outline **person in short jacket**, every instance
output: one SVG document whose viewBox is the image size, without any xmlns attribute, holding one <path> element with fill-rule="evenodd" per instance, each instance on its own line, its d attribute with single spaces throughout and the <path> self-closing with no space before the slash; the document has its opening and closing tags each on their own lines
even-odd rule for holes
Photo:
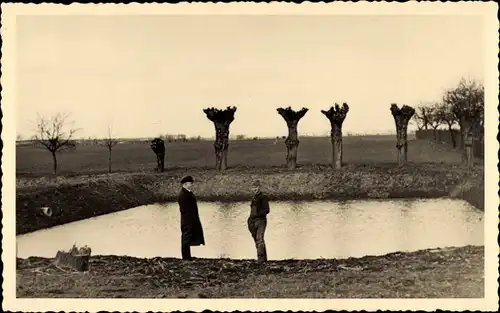
<svg viewBox="0 0 500 313">
<path fill-rule="evenodd" d="M 181 247 L 182 259 L 191 260 L 191 246 L 196 246 L 205 245 L 204 235 L 202 225 L 199 216 L 197 201 L 192 191 L 192 186 L 195 180 L 190 176 L 186 176 L 180 180 L 182 187 L 178 197 L 178 202 L 181 215 Z"/>
<path fill-rule="evenodd" d="M 249 230 L 255 243 L 257 251 L 257 258 L 259 262 L 267 261 L 267 254 L 266 247 L 264 239 L 264 235 L 267 224 L 267 215 L 270 211 L 268 198 L 261 190 L 261 186 L 260 181 L 256 181 L 252 184 L 251 188 L 254 193 L 251 203 L 250 215 L 247 222 Z"/>
</svg>

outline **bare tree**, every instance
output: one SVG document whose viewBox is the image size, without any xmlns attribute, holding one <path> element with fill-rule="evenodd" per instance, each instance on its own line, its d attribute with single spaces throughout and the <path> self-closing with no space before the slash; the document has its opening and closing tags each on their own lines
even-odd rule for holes
<svg viewBox="0 0 500 313">
<path fill-rule="evenodd" d="M 285 108 L 278 108 L 277 110 L 278 114 L 282 116 L 286 123 L 288 128 L 288 136 L 285 142 L 287 149 L 287 154 L 286 158 L 287 168 L 292 170 L 296 168 L 297 163 L 297 159 L 298 147 L 300 142 L 298 138 L 298 125 L 299 121 L 303 118 L 308 111 L 308 108 L 303 108 L 295 112 L 290 106 Z"/>
<path fill-rule="evenodd" d="M 447 125 L 449 131 L 450 139 L 451 139 L 453 148 L 456 148 L 456 140 L 453 129 L 453 126 L 457 124 L 457 119 L 455 115 L 452 110 L 452 108 L 448 103 L 442 102 L 444 103 L 440 103 L 437 109 L 435 114 L 438 115 L 441 122 Z"/>
<path fill-rule="evenodd" d="M 440 104 L 437 102 L 431 102 L 427 104 L 427 117 L 429 126 L 435 131 L 436 131 L 438 127 L 443 123 L 439 114 L 439 108 Z"/>
<path fill-rule="evenodd" d="M 404 105 L 400 108 L 396 104 L 392 103 L 390 109 L 391 113 L 393 116 L 395 122 L 397 135 L 397 144 L 396 146 L 398 150 L 398 165 L 402 166 L 407 164 L 408 142 L 407 141 L 407 130 L 408 124 L 415 112 L 414 108 Z"/>
<path fill-rule="evenodd" d="M 160 172 L 164 172 L 165 156 L 166 151 L 165 142 L 161 138 L 157 137 L 152 140 L 150 144 L 150 147 L 155 154 L 156 155 L 157 163 L 157 171 Z"/>
<path fill-rule="evenodd" d="M 428 109 L 426 105 L 424 104 L 420 104 L 417 108 L 414 115 L 412 116 L 412 120 L 414 121 L 416 125 L 418 130 L 428 130 L 429 122 Z"/>
<path fill-rule="evenodd" d="M 442 116 L 441 116 L 439 111 L 440 103 L 438 102 L 428 102 L 426 106 L 426 113 L 429 126 L 432 128 L 433 132 L 433 139 L 437 141 L 437 128 L 443 124 Z"/>
<path fill-rule="evenodd" d="M 484 86 L 481 84 L 474 81 L 467 81 L 462 78 L 457 87 L 447 90 L 443 98 L 443 102 L 451 106 L 453 112 L 457 118 L 461 133 L 464 145 L 463 155 L 463 162 L 468 167 L 472 167 L 474 162 L 474 151 L 473 147 L 476 140 L 481 140 L 482 136 L 482 129 L 484 121 Z"/>
<path fill-rule="evenodd" d="M 331 130 L 330 134 L 332 147 L 332 164 L 334 168 L 338 169 L 342 167 L 343 158 L 342 135 L 342 125 L 346 117 L 349 110 L 348 104 L 344 102 L 341 108 L 336 102 L 334 106 L 330 107 L 328 111 L 324 110 L 321 110 L 321 113 L 326 116 L 329 120 L 331 125 Z"/>
<path fill-rule="evenodd" d="M 224 171 L 227 167 L 227 163 L 229 140 L 230 126 L 235 118 L 236 106 L 228 106 L 224 109 L 219 109 L 212 107 L 204 109 L 203 110 L 209 120 L 213 122 L 215 128 L 216 134 L 214 145 L 215 154 L 216 160 L 216 164 L 215 166 L 217 171 Z"/>
<path fill-rule="evenodd" d="M 53 171 L 54 175 L 57 175 L 58 164 L 57 161 L 57 153 L 67 150 L 73 150 L 76 146 L 72 139 L 77 129 L 68 126 L 67 118 L 70 116 L 66 114 L 58 113 L 48 119 L 37 114 L 36 127 L 36 132 L 34 139 L 43 147 L 51 153 L 53 160 Z"/>
<path fill-rule="evenodd" d="M 112 171 L 112 150 L 114 146 L 118 144 L 118 141 L 112 138 L 112 131 L 110 126 L 108 126 L 108 135 L 104 140 L 104 145 L 107 147 L 108 151 L 108 173 L 111 173 Z"/>
</svg>

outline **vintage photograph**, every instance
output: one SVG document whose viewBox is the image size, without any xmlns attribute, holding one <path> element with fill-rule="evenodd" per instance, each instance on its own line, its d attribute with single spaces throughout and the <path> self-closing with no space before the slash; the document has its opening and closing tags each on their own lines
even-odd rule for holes
<svg viewBox="0 0 500 313">
<path fill-rule="evenodd" d="M 15 307 L 28 302 L 40 311 L 49 306 L 71 308 L 68 299 L 87 301 L 109 301 L 106 310 L 120 299 L 140 299 L 156 305 L 182 299 L 229 299 L 265 300 L 271 309 L 274 299 L 353 300 L 336 306 L 347 309 L 361 299 L 373 299 L 372 309 L 383 308 L 384 299 L 399 309 L 410 309 L 421 301 L 447 299 L 464 301 L 463 308 L 497 307 L 498 244 L 497 96 L 498 74 L 496 5 L 475 3 L 465 15 L 454 5 L 426 6 L 422 3 L 389 8 L 375 4 L 355 7 L 348 4 L 312 8 L 310 12 L 298 5 L 271 10 L 271 5 L 242 6 L 188 5 L 125 5 L 2 5 L 2 139 L 4 143 L 2 162 L 3 260 L 5 271 L 4 298 Z M 394 299 L 414 300 L 398 306 Z M 178 310 L 187 309 L 186 304 L 175 304 Z"/>
</svg>

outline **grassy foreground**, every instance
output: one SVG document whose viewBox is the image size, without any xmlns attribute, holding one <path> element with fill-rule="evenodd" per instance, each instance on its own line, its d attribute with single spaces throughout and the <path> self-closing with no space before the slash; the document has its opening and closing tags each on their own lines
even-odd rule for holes
<svg viewBox="0 0 500 313">
<path fill-rule="evenodd" d="M 18 259 L 17 280 L 17 297 L 74 298 L 279 298 L 477 298 L 484 297 L 484 248 L 467 246 L 461 248 L 426 250 L 409 253 L 394 253 L 378 257 L 371 256 L 341 260 L 295 260 L 271 261 L 263 266 L 252 260 L 204 259 L 187 262 L 177 259 L 141 259 L 128 257 L 102 256 L 92 256 L 90 271 L 85 273 L 66 272 L 53 266 L 49 260 L 40 258 Z"/>
<path fill-rule="evenodd" d="M 199 200 L 250 200 L 249 185 L 256 179 L 260 179 L 272 200 L 449 197 L 464 199 L 484 211 L 484 171 L 481 163 L 470 171 L 460 166 L 460 153 L 448 147 L 419 140 L 410 141 L 409 165 L 400 169 L 395 165 L 396 153 L 394 137 L 346 137 L 344 142 L 345 168 L 334 171 L 329 165 L 331 148 L 326 138 L 309 138 L 302 140 L 299 149 L 299 168 L 290 172 L 282 166 L 285 155 L 285 148 L 264 140 L 236 142 L 230 146 L 229 169 L 221 174 L 212 169 L 213 153 L 212 142 L 175 143 L 168 146 L 166 173 L 154 173 L 155 159 L 148 146 L 139 144 L 119 148 L 113 165 L 117 173 L 105 174 L 107 154 L 105 148 L 84 147 L 61 158 L 62 174 L 56 178 L 50 176 L 50 158 L 42 151 L 24 147 L 17 150 L 16 233 L 20 234 L 151 203 L 175 200 L 179 189 L 179 179 L 188 173 L 196 179 L 196 195 Z M 484 247 L 464 247 L 409 253 L 395 253 L 384 256 L 342 260 L 304 260 L 272 261 L 263 266 L 249 260 L 204 259 L 186 263 L 178 259 L 142 259 L 113 256 L 92 256 L 91 272 L 81 274 L 66 272 L 54 267 L 49 259 L 38 258 L 18 259 L 16 286 L 18 297 L 296 297 L 356 298 L 361 297 L 482 297 L 484 292 Z M 47 218 L 38 209 L 44 206 L 52 207 L 53 215 Z"/>
</svg>

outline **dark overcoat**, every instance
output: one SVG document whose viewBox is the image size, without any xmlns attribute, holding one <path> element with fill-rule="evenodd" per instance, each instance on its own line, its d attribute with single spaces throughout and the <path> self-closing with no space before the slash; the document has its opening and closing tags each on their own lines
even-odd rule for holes
<svg viewBox="0 0 500 313">
<path fill-rule="evenodd" d="M 178 200 L 181 216 L 181 222 L 182 244 L 185 245 L 194 246 L 205 245 L 204 235 L 203 230 L 199 216 L 196 198 L 193 193 L 182 187 L 179 195 Z"/>
</svg>

